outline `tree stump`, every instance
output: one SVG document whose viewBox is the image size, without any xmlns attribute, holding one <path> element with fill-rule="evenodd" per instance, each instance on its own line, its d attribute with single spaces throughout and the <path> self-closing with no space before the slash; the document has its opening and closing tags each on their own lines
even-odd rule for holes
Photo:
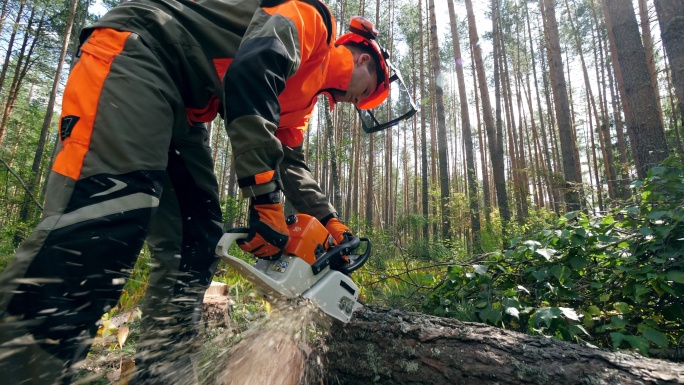
<svg viewBox="0 0 684 385">
<path fill-rule="evenodd" d="M 226 284 L 216 282 L 212 282 L 209 288 L 206 290 L 202 306 L 202 317 L 205 328 L 209 329 L 216 328 L 224 328 L 230 326 L 230 309 L 233 304 L 233 302 L 228 295 L 228 288 Z"/>
</svg>

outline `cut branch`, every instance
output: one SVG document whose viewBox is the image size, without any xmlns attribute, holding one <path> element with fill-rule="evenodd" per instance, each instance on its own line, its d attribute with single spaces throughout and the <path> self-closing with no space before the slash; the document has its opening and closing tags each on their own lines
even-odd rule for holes
<svg viewBox="0 0 684 385">
<path fill-rule="evenodd" d="M 22 187 L 38 208 L 42 211 L 43 209 L 42 205 L 41 205 L 21 178 L 4 160 L 0 158 L 0 161 L 7 169 L 18 181 Z"/>
</svg>

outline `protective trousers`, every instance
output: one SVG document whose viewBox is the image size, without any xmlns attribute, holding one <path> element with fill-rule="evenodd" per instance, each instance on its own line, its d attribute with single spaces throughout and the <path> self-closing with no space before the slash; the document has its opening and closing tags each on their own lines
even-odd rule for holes
<svg viewBox="0 0 684 385">
<path fill-rule="evenodd" d="M 197 320 L 196 308 L 211 281 L 217 262 L 213 249 L 221 235 L 221 214 L 206 129 L 202 125 L 188 124 L 183 100 L 174 81 L 137 34 L 98 28 L 79 50 L 79 60 L 71 72 L 64 94 L 59 146 L 48 182 L 43 218 L 29 238 L 19 247 L 13 261 L 0 278 L 0 379 L 7 384 L 68 384 L 77 364 L 85 358 L 97 330 L 96 321 L 116 303 L 147 236 L 153 256 L 154 266 L 145 300 L 138 366 L 142 383 L 149 383 L 168 352 L 183 353 L 174 343 L 181 341 L 181 348 L 191 349 L 193 318 Z M 187 384 L 175 369 L 167 366 L 166 373 Z M 148 332 L 162 326 L 162 333 Z M 150 353 L 157 348 L 165 353 Z"/>
</svg>

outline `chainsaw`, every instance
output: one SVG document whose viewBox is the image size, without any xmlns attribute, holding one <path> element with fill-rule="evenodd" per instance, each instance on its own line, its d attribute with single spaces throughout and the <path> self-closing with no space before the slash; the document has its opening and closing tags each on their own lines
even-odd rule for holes
<svg viewBox="0 0 684 385">
<path fill-rule="evenodd" d="M 276 307 L 302 298 L 310 301 L 327 315 L 344 323 L 349 323 L 354 310 L 362 306 L 358 302 L 359 289 L 350 277 L 351 273 L 364 265 L 370 256 L 371 244 L 369 239 L 352 236 L 347 237 L 338 245 L 322 224 L 314 217 L 304 214 L 295 214 L 286 219 L 290 237 L 282 256 L 274 260 L 258 259 L 252 264 L 229 254 L 229 249 L 232 244 L 248 236 L 248 228 L 231 229 L 223 235 L 216 248 L 216 253 L 221 259 L 254 285 L 256 291 Z"/>
</svg>

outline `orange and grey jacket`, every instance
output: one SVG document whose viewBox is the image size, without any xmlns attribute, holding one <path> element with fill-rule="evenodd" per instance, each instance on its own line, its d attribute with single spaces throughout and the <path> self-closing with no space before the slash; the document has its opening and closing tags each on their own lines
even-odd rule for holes
<svg viewBox="0 0 684 385">
<path fill-rule="evenodd" d="M 347 89 L 353 68 L 352 53 L 347 49 L 333 44 L 336 39 L 336 23 L 328 8 L 318 0 L 133 0 L 121 4 L 84 32 L 81 38 L 85 39 L 93 28 L 111 28 L 133 32 L 139 35 L 169 72 L 183 98 L 189 121 L 210 122 L 222 106 L 227 129 L 232 145 L 238 182 L 244 195 L 249 197 L 273 191 L 282 184 L 288 199 L 296 191 L 299 198 L 293 200 L 297 209 L 320 218 L 334 211 L 307 169 L 296 149 L 302 144 L 304 132 L 319 94 L 339 90 L 343 92 Z"/>
</svg>

